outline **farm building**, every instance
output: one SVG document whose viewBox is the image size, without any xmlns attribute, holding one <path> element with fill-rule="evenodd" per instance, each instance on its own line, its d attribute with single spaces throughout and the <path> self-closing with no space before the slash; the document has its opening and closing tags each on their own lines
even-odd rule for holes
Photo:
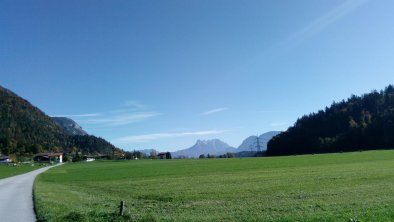
<svg viewBox="0 0 394 222">
<path fill-rule="evenodd" d="M 84 161 L 89 162 L 96 160 L 94 159 L 96 158 L 92 156 L 88 156 L 86 154 L 83 158 Z"/>
<path fill-rule="evenodd" d="M 12 162 L 10 158 L 7 156 L 0 156 L 0 164 L 3 163 L 8 163 Z"/>
<path fill-rule="evenodd" d="M 63 153 L 39 153 L 38 155 L 37 153 L 33 159 L 37 162 L 54 163 L 62 163 L 63 161 Z"/>
<path fill-rule="evenodd" d="M 157 155 L 159 159 L 172 159 L 171 154 L 170 152 L 159 152 L 161 153 L 157 153 L 159 154 Z"/>
</svg>

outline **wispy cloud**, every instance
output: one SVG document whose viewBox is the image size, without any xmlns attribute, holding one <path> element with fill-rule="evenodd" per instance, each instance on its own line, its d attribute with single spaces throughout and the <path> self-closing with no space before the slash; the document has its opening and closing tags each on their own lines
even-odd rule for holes
<svg viewBox="0 0 394 222">
<path fill-rule="evenodd" d="M 51 116 L 60 117 L 71 117 L 69 118 L 76 117 L 97 117 L 103 115 L 102 113 L 89 113 L 85 114 L 73 114 L 57 115 L 53 115 Z"/>
<path fill-rule="evenodd" d="M 53 116 L 58 116 L 74 118 L 78 123 L 87 124 L 93 124 L 106 127 L 111 126 L 119 126 L 147 120 L 157 116 L 161 115 L 161 113 L 154 111 L 148 110 L 149 107 L 141 103 L 134 101 L 127 101 L 122 105 L 121 104 L 120 109 L 116 109 L 104 112 L 81 114 L 56 115 Z"/>
<path fill-rule="evenodd" d="M 147 109 L 148 107 L 148 106 L 137 101 L 131 100 L 127 100 L 129 101 L 124 102 L 124 107 L 131 109 L 142 110 Z"/>
<path fill-rule="evenodd" d="M 109 116 L 102 117 L 100 118 L 96 118 L 81 120 L 81 122 L 92 124 L 101 124 L 109 126 L 116 126 L 125 125 L 129 124 L 146 120 L 156 116 L 162 115 L 160 113 L 154 112 L 144 112 L 142 113 L 136 113 L 124 114 Z"/>
<path fill-rule="evenodd" d="M 229 108 L 223 107 L 219 108 L 213 109 L 212 110 L 206 111 L 200 114 L 201 115 L 209 115 L 224 111 L 228 109 Z"/>
<path fill-rule="evenodd" d="M 172 138 L 182 137 L 191 136 L 197 136 L 214 135 L 221 134 L 225 132 L 227 132 L 227 130 L 207 130 L 205 131 L 184 132 L 157 133 L 129 136 L 118 138 L 114 140 L 115 143 L 126 144 L 135 143 L 139 143 L 157 140 L 161 139 Z"/>
<path fill-rule="evenodd" d="M 329 26 L 355 11 L 359 8 L 366 4 L 370 0 L 345 0 L 331 10 L 313 20 L 304 26 L 300 28 L 282 40 L 276 43 L 272 44 L 269 48 L 265 49 L 260 53 L 243 65 L 239 67 L 232 72 L 234 74 L 238 74 L 248 67 L 257 64 L 266 64 L 270 63 L 275 60 L 279 57 L 285 54 L 309 39 Z"/>
<path fill-rule="evenodd" d="M 319 32 L 328 26 L 354 11 L 355 10 L 369 1 L 370 0 L 345 0 L 347 1 L 342 1 L 339 5 L 325 14 L 318 18 L 313 21 L 306 26 L 296 32 L 287 39 L 281 42 L 279 45 L 287 45 L 291 43 L 297 43 L 310 37 L 315 34 Z"/>
</svg>

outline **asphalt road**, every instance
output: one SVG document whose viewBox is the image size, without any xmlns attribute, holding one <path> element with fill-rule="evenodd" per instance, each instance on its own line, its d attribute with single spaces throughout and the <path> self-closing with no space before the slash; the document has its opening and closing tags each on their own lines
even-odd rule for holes
<svg viewBox="0 0 394 222">
<path fill-rule="evenodd" d="M 37 175 L 49 169 L 51 167 L 46 167 L 28 173 L 3 179 L 0 180 L 0 221 L 14 222 L 25 222 L 36 221 L 36 218 L 33 207 L 33 202 L 32 193 L 34 180 Z"/>
</svg>

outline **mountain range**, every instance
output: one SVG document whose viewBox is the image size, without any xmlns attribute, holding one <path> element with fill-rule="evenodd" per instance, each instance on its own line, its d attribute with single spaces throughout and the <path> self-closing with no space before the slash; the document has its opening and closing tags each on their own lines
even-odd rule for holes
<svg viewBox="0 0 394 222">
<path fill-rule="evenodd" d="M 61 151 L 68 152 L 71 148 L 88 153 L 100 153 L 105 154 L 112 153 L 116 150 L 120 150 L 104 139 L 90 135 L 79 126 L 74 120 L 64 117 L 50 117 L 26 100 L 20 97 L 12 91 L 0 86 L 0 153 L 7 155 L 14 153 L 21 155 L 27 155 L 45 151 Z M 209 155 L 221 155 L 229 152 L 233 153 L 245 151 L 250 151 L 250 147 L 255 143 L 257 137 L 248 137 L 238 148 L 232 147 L 226 143 L 218 139 L 206 140 L 198 140 L 192 147 L 172 153 L 174 157 L 180 156 L 193 157 L 198 157 L 202 154 Z M 277 132 L 269 132 L 260 136 L 259 139 L 262 150 L 266 150 L 266 143 L 272 136 L 277 134 Z M 149 153 L 152 150 L 144 150 Z"/>
<path fill-rule="evenodd" d="M 228 152 L 233 153 L 238 153 L 246 151 L 251 151 L 256 152 L 257 138 L 259 139 L 259 143 L 261 151 L 265 151 L 267 148 L 267 144 L 270 139 L 280 133 L 279 131 L 270 131 L 259 136 L 259 137 L 255 136 L 251 136 L 245 139 L 238 148 L 232 147 L 226 143 L 218 139 L 206 140 L 198 140 L 192 147 L 174 152 L 172 154 L 173 157 L 187 157 L 196 158 L 203 154 L 206 156 L 208 154 L 217 156 L 218 155 L 222 155 Z"/>
<path fill-rule="evenodd" d="M 173 157 L 189 157 L 196 158 L 200 156 L 201 154 L 208 155 L 221 155 L 227 152 L 234 152 L 237 150 L 233 147 L 232 147 L 226 143 L 218 139 L 214 139 L 210 140 L 197 140 L 197 141 L 192 147 L 174 152 L 172 154 Z"/>
</svg>

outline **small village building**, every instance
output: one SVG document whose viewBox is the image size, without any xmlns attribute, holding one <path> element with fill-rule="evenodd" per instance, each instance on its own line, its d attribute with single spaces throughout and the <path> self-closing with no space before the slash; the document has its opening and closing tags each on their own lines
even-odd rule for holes
<svg viewBox="0 0 394 222">
<path fill-rule="evenodd" d="M 157 153 L 159 154 L 157 155 L 159 159 L 172 159 L 171 154 L 170 152 L 159 152 L 161 153 Z"/>
<path fill-rule="evenodd" d="M 6 164 L 12 162 L 12 160 L 8 157 L 10 156 L 0 156 L 0 164 Z"/>
<path fill-rule="evenodd" d="M 92 156 L 88 156 L 86 154 L 83 158 L 84 161 L 89 162 L 96 160 L 94 159 L 96 158 Z"/>
<path fill-rule="evenodd" d="M 39 153 L 38 155 L 37 153 L 33 159 L 34 161 L 44 163 L 62 163 L 63 161 L 63 153 Z"/>
</svg>

